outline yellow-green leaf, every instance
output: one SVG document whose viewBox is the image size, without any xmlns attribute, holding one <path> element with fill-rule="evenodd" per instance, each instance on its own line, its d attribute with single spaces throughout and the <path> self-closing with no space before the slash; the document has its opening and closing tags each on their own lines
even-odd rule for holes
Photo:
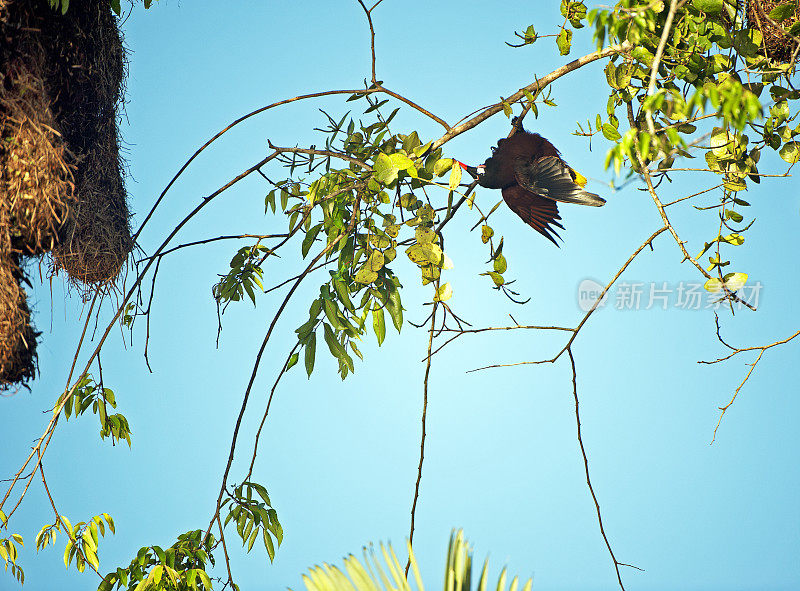
<svg viewBox="0 0 800 591">
<path fill-rule="evenodd" d="M 440 177 L 444 175 L 447 171 L 452 168 L 453 160 L 449 158 L 443 158 L 438 160 L 437 160 L 434 166 L 434 172 L 435 176 Z"/>
<path fill-rule="evenodd" d="M 378 306 L 373 309 L 373 327 L 379 346 L 381 345 L 385 338 L 386 329 L 385 324 L 384 312 L 382 307 Z"/>
<path fill-rule="evenodd" d="M 376 280 L 378 276 L 377 272 L 372 271 L 366 263 L 355 275 L 354 280 L 359 283 L 365 284 L 369 284 Z"/>
<path fill-rule="evenodd" d="M 791 164 L 797 163 L 800 158 L 800 143 L 794 141 L 785 143 L 779 152 L 780 157 L 785 161 Z"/>
<path fill-rule="evenodd" d="M 451 191 L 457 188 L 461 182 L 462 174 L 462 170 L 460 164 L 456 162 L 452 163 L 448 186 Z"/>
<path fill-rule="evenodd" d="M 561 55 L 565 55 L 569 54 L 571 47 L 572 34 L 572 30 L 568 29 L 562 29 L 558 35 L 556 41 L 559 51 Z"/>
<path fill-rule="evenodd" d="M 397 168 L 401 170 L 406 170 L 410 168 L 414 168 L 414 164 L 412 160 L 405 155 L 400 153 L 394 153 L 389 156 L 389 158 L 392 164 Z"/>
<path fill-rule="evenodd" d="M 423 226 L 418 226 L 415 231 L 415 235 L 416 241 L 420 244 L 429 244 L 434 242 L 436 238 L 436 234 L 432 228 Z"/>
<path fill-rule="evenodd" d="M 725 286 L 730 292 L 735 292 L 742 288 L 745 284 L 748 278 L 748 274 L 741 272 L 735 272 L 724 275 L 724 280 Z"/>
<path fill-rule="evenodd" d="M 452 287 L 449 283 L 445 283 L 438 288 L 434 296 L 434 301 L 439 301 L 441 302 L 449 300 L 452 297 L 453 293 Z"/>
</svg>

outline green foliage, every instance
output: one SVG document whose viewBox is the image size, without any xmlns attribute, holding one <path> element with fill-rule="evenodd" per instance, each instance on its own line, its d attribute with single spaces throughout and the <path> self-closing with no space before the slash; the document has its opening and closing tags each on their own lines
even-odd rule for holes
<svg viewBox="0 0 800 591">
<path fill-rule="evenodd" d="M 240 301 L 245 293 L 256 306 L 255 291 L 255 285 L 260 291 L 264 289 L 261 279 L 263 275 L 262 263 L 270 254 L 270 250 L 264 246 L 258 243 L 250 247 L 243 247 L 235 254 L 230 263 L 230 271 L 224 275 L 220 275 L 221 279 L 212 289 L 212 293 L 217 302 L 226 305 L 232 301 Z M 307 251 L 304 243 L 304 257 Z M 274 195 L 273 191 L 267 199 Z"/>
<path fill-rule="evenodd" d="M 142 547 L 127 568 L 119 568 L 107 574 L 98 587 L 98 591 L 110 591 L 114 589 L 124 589 L 128 591 L 154 591 L 158 590 L 173 591 L 210 591 L 212 587 L 211 579 L 206 571 L 207 564 L 215 565 L 212 552 L 215 545 L 214 535 L 204 536 L 203 530 L 193 530 L 179 535 L 175 544 L 165 550 L 158 546 Z"/>
<path fill-rule="evenodd" d="M 257 539 L 261 539 L 271 563 L 275 555 L 275 547 L 281 545 L 283 538 L 283 531 L 278 519 L 276 510 L 272 508 L 267 491 L 262 485 L 254 482 L 245 482 L 238 486 L 222 501 L 220 508 L 228 507 L 228 513 L 224 520 L 223 527 L 233 520 L 236 524 L 236 530 L 249 554 Z"/>
<path fill-rule="evenodd" d="M 108 408 L 116 409 L 116 401 L 113 391 L 95 383 L 89 374 L 83 376 L 67 393 L 60 398 L 54 412 L 58 410 L 63 402 L 63 414 L 67 420 L 71 417 L 76 417 L 82 414 L 91 407 L 93 413 L 98 415 L 100 423 L 100 435 L 102 440 L 110 436 L 113 444 L 120 440 L 125 440 L 130 448 L 131 442 L 130 438 L 131 432 L 126 416 L 118 413 L 109 415 Z"/>
<path fill-rule="evenodd" d="M 351 554 L 344 559 L 344 571 L 333 565 L 325 564 L 311 568 L 307 575 L 303 575 L 302 579 L 307 591 L 369 591 L 412 590 L 411 582 L 418 591 L 424 590 L 417 560 L 409 543 L 408 548 L 410 568 L 413 578 L 408 579 L 391 545 L 381 544 L 379 555 L 372 545 L 364 550 L 362 561 Z M 448 547 L 443 589 L 447 591 L 486 591 L 488 587 L 488 558 L 484 564 L 478 579 L 473 576 L 473 555 L 461 529 L 451 533 Z M 499 591 L 505 591 L 508 577 L 507 569 L 503 568 L 494 587 Z M 519 590 L 520 578 L 515 576 L 511 581 L 509 591 Z M 522 584 L 521 591 L 529 591 L 532 587 L 532 578 Z"/>
<path fill-rule="evenodd" d="M 94 517 L 88 522 L 78 522 L 73 526 L 66 516 L 60 514 L 54 524 L 44 526 L 36 536 L 36 551 L 44 550 L 48 545 L 55 545 L 57 533 L 63 527 L 68 539 L 66 543 L 63 558 L 64 564 L 67 570 L 74 560 L 77 571 L 83 573 L 88 563 L 96 572 L 99 568 L 98 546 L 99 536 L 105 537 L 106 523 L 111 533 L 115 533 L 114 521 L 109 514 L 103 513 Z"/>
<path fill-rule="evenodd" d="M 708 270 L 719 273 L 717 280 L 706 283 L 709 290 L 739 285 L 738 281 L 728 282 L 721 270 L 731 262 L 720 254 L 720 246 L 741 246 L 744 242 L 743 234 L 750 226 L 741 208 L 750 204 L 737 196 L 748 189 L 748 181 L 759 184 L 761 175 L 757 165 L 764 149 L 775 150 L 790 165 L 800 160 L 796 137 L 800 132 L 797 103 L 800 94 L 790 85 L 791 64 L 778 63 L 765 55 L 761 31 L 745 27 L 742 18 L 730 0 L 697 0 L 678 6 L 653 80 L 653 67 L 666 22 L 668 3 L 622 0 L 611 9 L 594 9 L 587 14 L 598 48 L 608 42 L 628 41 L 634 45 L 630 52 L 615 58 L 604 68 L 610 91 L 605 122 L 600 114 L 585 130 L 580 124 L 578 134 L 590 136 L 599 133 L 614 144 L 607 154 L 606 165 L 620 174 L 624 167 L 631 174 L 642 173 L 642 167 L 655 164 L 654 181 L 668 177 L 677 157 L 692 158 L 691 148 L 710 137 L 704 156 L 708 171 L 719 176 L 720 205 L 704 208 L 719 212 L 714 238 L 706 243 L 696 260 L 714 247 Z M 792 2 L 774 9 L 775 17 L 788 18 Z M 768 88 L 772 104 L 767 104 L 763 91 Z M 626 130 L 620 123 L 620 119 L 630 122 Z M 620 106 L 625 112 L 622 118 L 616 115 Z"/>
<path fill-rule="evenodd" d="M 24 547 L 23 538 L 20 534 L 14 533 L 8 538 L 0 538 L 0 556 L 4 561 L 4 565 L 6 572 L 11 566 L 11 573 L 21 585 L 24 583 L 24 571 L 17 563 L 18 553 L 17 544 Z M 0 509 L 0 529 L 6 529 L 8 520 L 6 514 Z"/>
<path fill-rule="evenodd" d="M 791 1 L 774 7 L 768 14 L 769 18 L 777 22 L 785 21 L 793 16 L 797 6 L 797 1 Z"/>
</svg>

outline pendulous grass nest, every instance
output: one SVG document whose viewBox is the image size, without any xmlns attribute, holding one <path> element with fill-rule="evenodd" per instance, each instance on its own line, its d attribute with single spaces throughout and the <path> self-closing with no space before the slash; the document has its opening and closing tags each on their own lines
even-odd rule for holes
<svg viewBox="0 0 800 591">
<path fill-rule="evenodd" d="M 87 0 L 71 3 L 65 15 L 51 9 L 48 0 L 0 0 L 0 389 L 29 380 L 34 376 L 36 337 L 23 287 L 25 258 L 51 253 L 54 271 L 64 270 L 72 283 L 90 291 L 113 284 L 133 247 L 117 127 L 126 69 L 125 54 L 117 22 L 106 0 Z"/>
<path fill-rule="evenodd" d="M 794 18 L 786 20 L 779 24 L 768 18 L 769 12 L 778 6 L 786 4 L 787 0 L 749 0 L 745 11 L 748 27 L 758 29 L 762 34 L 762 39 L 761 53 L 767 57 L 781 63 L 789 63 L 798 47 L 798 42 L 790 35 L 785 32 L 783 25 L 787 28 L 794 22 L 800 19 L 800 4 L 795 3 Z"/>
</svg>

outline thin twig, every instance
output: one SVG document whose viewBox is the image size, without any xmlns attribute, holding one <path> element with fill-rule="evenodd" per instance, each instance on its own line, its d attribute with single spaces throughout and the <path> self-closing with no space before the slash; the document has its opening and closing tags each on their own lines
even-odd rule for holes
<svg viewBox="0 0 800 591">
<path fill-rule="evenodd" d="M 596 508 L 597 518 L 601 533 L 613 562 L 620 588 L 624 591 L 624 587 L 619 568 L 620 564 L 615 557 L 614 553 L 604 529 L 600 506 L 593 488 L 590 477 L 588 460 L 582 438 L 580 417 L 579 410 L 579 399 L 577 391 L 577 379 L 576 368 L 573 354 L 569 346 L 567 350 L 570 362 L 572 374 L 573 393 L 575 405 L 575 414 L 577 429 L 577 437 L 584 464 L 587 485 Z"/>
<path fill-rule="evenodd" d="M 495 368 L 525 365 L 535 365 L 547 363 L 553 363 L 561 357 L 561 355 L 569 349 L 580 331 L 590 317 L 600 305 L 608 291 L 640 252 L 649 245 L 652 247 L 652 242 L 656 237 L 667 229 L 665 226 L 656 231 L 640 245 L 637 249 L 622 266 L 615 275 L 605 287 L 591 308 L 584 316 L 575 328 L 569 330 L 573 333 L 568 341 L 564 346 L 553 358 L 534 361 L 528 361 L 506 364 L 494 364 L 473 369 L 466 372 L 469 373 Z"/>
<path fill-rule="evenodd" d="M 307 266 L 304 273 L 297 279 L 284 298 L 274 316 L 255 358 L 251 375 L 246 388 L 238 417 L 234 428 L 229 455 L 224 472 L 220 489 L 214 512 L 206 532 L 206 537 L 210 531 L 214 521 L 218 517 L 223 496 L 232 464 L 239 432 L 255 379 L 260 365 L 260 361 L 269 340 L 278 321 L 295 291 L 320 259 L 326 255 L 344 238 L 352 231 L 355 225 L 356 217 L 360 207 L 360 197 L 357 197 L 347 231 L 341 234 L 323 249 Z"/>
<path fill-rule="evenodd" d="M 439 302 L 434 300 L 431 316 L 428 344 L 427 348 L 428 352 L 423 384 L 423 405 L 421 419 L 421 429 L 420 452 L 418 467 L 418 471 L 411 510 L 411 516 L 409 540 L 409 544 L 413 545 L 413 537 L 415 529 L 415 515 L 419 494 L 423 465 L 426 434 L 426 425 L 428 398 L 428 387 L 431 364 L 431 352 L 435 328 L 436 314 Z M 405 568 L 405 574 L 408 575 L 410 564 L 410 556 Z"/>
<path fill-rule="evenodd" d="M 760 351 L 754 362 L 748 364 L 750 368 L 743 379 L 736 388 L 730 400 L 723 406 L 719 407 L 720 413 L 719 417 L 714 429 L 711 444 L 715 442 L 717 432 L 720 426 L 722 420 L 728 409 L 732 406 L 741 390 L 750 378 L 757 365 L 760 361 L 763 355 L 768 349 L 788 343 L 800 335 L 800 329 L 790 336 L 767 345 L 755 346 L 740 348 L 734 347 L 724 341 L 720 334 L 719 318 L 715 316 L 716 328 L 718 340 L 725 346 L 733 351 L 729 354 L 712 361 L 698 361 L 698 363 L 710 365 L 726 361 L 739 354 L 750 351 Z"/>
<path fill-rule="evenodd" d="M 525 97 L 525 90 L 534 94 L 561 77 L 590 63 L 609 56 L 630 51 L 634 46 L 627 40 L 622 43 L 608 47 L 600 51 L 593 52 L 569 63 L 538 79 L 533 83 L 514 93 L 506 99 L 506 103 L 513 103 Z M 504 108 L 501 102 L 488 107 L 470 119 L 449 129 L 446 133 L 434 142 L 431 148 L 434 150 L 455 137 L 475 127 L 487 119 L 500 112 Z"/>
<path fill-rule="evenodd" d="M 367 8 L 362 0 L 357 0 L 364 11 L 367 18 L 370 32 L 371 67 L 371 83 L 377 84 L 376 71 L 375 37 L 375 33 L 371 16 L 371 11 L 379 4 L 375 4 L 372 8 L 368 9 Z"/>
<path fill-rule="evenodd" d="M 133 237 L 134 243 L 167 193 L 180 176 L 197 157 L 214 142 L 234 127 L 250 118 L 273 108 L 298 101 L 340 94 L 353 94 L 357 93 L 364 94 L 380 92 L 376 89 L 361 89 L 333 90 L 306 94 L 278 101 L 254 110 L 236 119 L 214 135 L 195 151 L 192 155 L 181 167 L 169 182 L 156 200 Z"/>
<path fill-rule="evenodd" d="M 244 480 L 249 482 L 252 475 L 257 454 L 261 433 L 268 415 L 275 392 L 280 381 L 287 371 L 290 357 L 296 352 L 300 345 L 298 340 L 289 353 L 285 362 L 270 391 L 266 407 L 260 423 L 255 437 L 253 453 L 247 475 Z"/>
<path fill-rule="evenodd" d="M 308 149 L 293 147 L 281 147 L 275 146 L 268 140 L 268 144 L 270 148 L 278 152 L 285 153 L 295 153 L 312 155 L 322 155 L 341 159 L 355 164 L 368 171 L 372 171 L 372 167 L 357 159 L 349 156 L 343 153 L 327 150 Z"/>
</svg>

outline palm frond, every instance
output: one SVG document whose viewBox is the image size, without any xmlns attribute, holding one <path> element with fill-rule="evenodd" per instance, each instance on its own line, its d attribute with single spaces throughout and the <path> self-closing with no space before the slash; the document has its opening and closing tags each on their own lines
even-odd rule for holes
<svg viewBox="0 0 800 591">
<path fill-rule="evenodd" d="M 425 591 L 417 562 L 410 544 L 407 544 L 413 588 L 391 545 L 380 543 L 378 552 L 373 545 L 364 548 L 362 561 L 352 554 L 344 558 L 344 571 L 326 563 L 310 568 L 308 574 L 303 575 L 302 579 L 307 591 Z M 472 569 L 472 550 L 464 536 L 463 530 L 452 531 L 448 546 L 443 591 L 486 591 L 488 582 L 488 558 L 484 563 L 477 586 L 473 588 Z M 520 578 L 515 575 L 507 589 L 508 570 L 504 567 L 497 580 L 496 591 L 519 591 Z M 522 585 L 522 591 L 530 591 L 533 585 L 530 578 Z"/>
</svg>

